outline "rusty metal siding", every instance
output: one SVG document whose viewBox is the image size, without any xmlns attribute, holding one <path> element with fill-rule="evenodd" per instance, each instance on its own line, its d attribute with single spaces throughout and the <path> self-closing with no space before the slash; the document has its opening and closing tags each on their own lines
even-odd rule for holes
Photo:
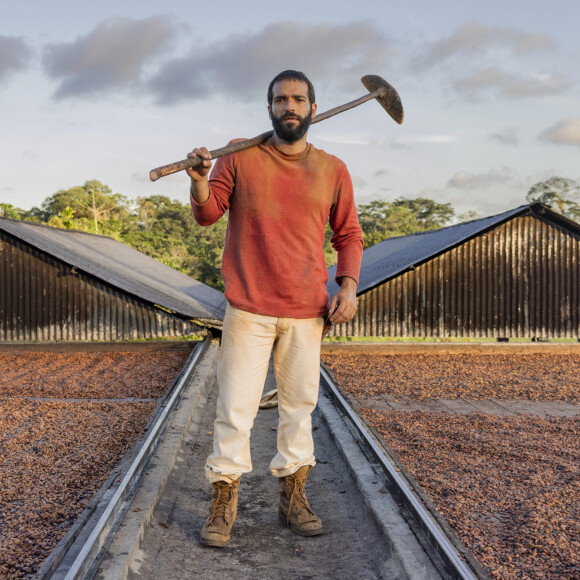
<svg viewBox="0 0 580 580">
<path fill-rule="evenodd" d="M 0 341 L 109 340 L 126 340 L 140 338 L 156 338 L 164 336 L 180 336 L 198 333 L 202 330 L 199 326 L 122 292 L 92 277 L 78 272 L 73 268 L 7 235 L 0 233 Z"/>
<path fill-rule="evenodd" d="M 517 217 L 446 252 L 360 295 L 358 299 L 358 312 L 352 322 L 331 328 L 330 336 L 436 337 L 580 338 L 580 236 L 558 225 L 532 215 Z"/>
</svg>

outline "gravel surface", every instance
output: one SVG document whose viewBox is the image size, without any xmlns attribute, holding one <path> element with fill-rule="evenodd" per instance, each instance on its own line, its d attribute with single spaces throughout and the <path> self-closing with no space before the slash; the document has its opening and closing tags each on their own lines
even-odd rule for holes
<svg viewBox="0 0 580 580">
<path fill-rule="evenodd" d="M 85 354 L 36 354 L 0 355 L 1 372 L 0 385 L 0 578 L 23 578 L 32 575 L 60 540 L 127 451 L 140 435 L 157 405 L 156 400 L 150 402 L 68 401 L 33 400 L 37 397 L 109 399 L 130 397 L 157 398 L 164 394 L 187 360 L 188 352 Z"/>
<path fill-rule="evenodd" d="M 466 416 L 420 412 L 377 411 L 361 408 L 362 415 L 380 434 L 424 489 L 458 535 L 493 578 L 564 579 L 580 578 L 580 418 L 501 417 L 476 413 Z M 388 355 L 356 353 L 323 356 L 324 361 L 332 371 L 344 392 L 364 402 L 364 393 L 406 396 L 418 399 L 461 396 L 475 401 L 490 397 L 576 402 L 580 400 L 579 357 L 537 354 Z"/>
</svg>

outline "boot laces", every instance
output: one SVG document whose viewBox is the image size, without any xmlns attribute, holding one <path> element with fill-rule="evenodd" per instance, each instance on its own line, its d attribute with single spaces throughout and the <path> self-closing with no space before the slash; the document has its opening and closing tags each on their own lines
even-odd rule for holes
<svg viewBox="0 0 580 580">
<path fill-rule="evenodd" d="M 229 524 L 229 521 L 227 517 L 227 508 L 231 499 L 232 486 L 226 482 L 218 481 L 215 486 L 218 495 L 214 497 L 210 505 L 210 522 L 213 522 L 216 518 L 221 517 Z"/>
<path fill-rule="evenodd" d="M 313 511 L 310 507 L 305 492 L 306 476 L 302 477 L 299 477 L 292 475 L 287 477 L 287 481 L 293 486 L 289 503 L 287 517 L 287 524 L 289 521 L 290 515 L 295 501 L 302 507 L 305 509 L 313 516 L 315 515 Z"/>
</svg>

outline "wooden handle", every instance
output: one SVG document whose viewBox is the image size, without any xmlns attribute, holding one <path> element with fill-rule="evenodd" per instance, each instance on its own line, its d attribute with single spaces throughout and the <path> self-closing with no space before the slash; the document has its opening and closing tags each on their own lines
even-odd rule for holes
<svg viewBox="0 0 580 580">
<path fill-rule="evenodd" d="M 223 156 L 250 148 L 257 145 L 261 144 L 273 135 L 273 131 L 269 131 L 253 138 L 238 142 L 232 144 L 221 148 L 210 151 L 213 160 Z M 315 116 L 312 121 L 313 124 L 355 107 L 374 98 L 385 97 L 386 90 L 381 87 L 360 98 Z M 161 177 L 181 171 L 185 169 L 195 167 L 201 163 L 201 158 L 196 157 L 186 159 L 157 168 L 150 171 L 150 180 L 155 181 Z"/>
<path fill-rule="evenodd" d="M 273 131 L 269 131 L 253 138 L 231 144 L 221 148 L 210 151 L 212 159 L 216 159 L 221 157 L 253 147 L 262 143 L 272 136 Z M 151 181 L 155 181 L 160 178 L 186 169 L 194 167 L 200 164 L 202 160 L 199 156 L 193 158 L 189 158 L 163 166 L 157 168 L 150 171 L 150 177 Z"/>
</svg>

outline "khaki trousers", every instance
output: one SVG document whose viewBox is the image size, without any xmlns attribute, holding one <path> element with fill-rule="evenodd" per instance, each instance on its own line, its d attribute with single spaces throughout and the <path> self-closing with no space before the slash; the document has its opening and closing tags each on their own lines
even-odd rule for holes
<svg viewBox="0 0 580 580">
<path fill-rule="evenodd" d="M 320 348 L 323 323 L 323 318 L 303 319 L 280 318 L 253 314 L 228 306 L 225 315 L 218 369 L 218 385 L 219 389 L 214 434 L 213 452 L 206 461 L 206 474 L 210 482 L 221 480 L 232 481 L 252 470 L 250 451 L 250 434 L 258 409 L 268 369 L 271 352 L 274 347 L 274 367 L 278 391 L 279 424 L 277 434 L 277 453 L 270 463 L 270 472 L 277 477 L 283 477 L 293 473 L 302 466 L 315 464 L 311 419 L 311 414 L 317 404 L 320 372 Z"/>
</svg>

